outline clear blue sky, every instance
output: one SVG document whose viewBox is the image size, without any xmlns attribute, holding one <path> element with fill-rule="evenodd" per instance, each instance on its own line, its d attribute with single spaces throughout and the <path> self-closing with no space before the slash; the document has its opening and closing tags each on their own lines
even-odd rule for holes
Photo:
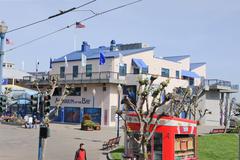
<svg viewBox="0 0 240 160">
<path fill-rule="evenodd" d="M 217 78 L 231 81 L 238 84 L 240 81 L 239 71 L 240 49 L 240 23 L 239 19 L 240 15 L 240 0 L 145 0 L 139 3 L 104 15 L 85 22 L 86 28 L 76 30 L 73 28 L 63 31 L 52 36 L 11 52 L 6 55 L 7 60 L 13 62 L 20 68 L 23 60 L 25 63 L 25 70 L 30 71 L 35 70 L 35 63 L 38 58 L 40 61 L 40 70 L 44 71 L 48 70 L 50 57 L 56 58 L 73 51 L 73 39 L 75 33 L 77 36 L 77 46 L 79 50 L 82 40 L 86 40 L 92 47 L 97 47 L 101 45 L 108 45 L 113 38 L 118 43 L 122 43 L 143 42 L 156 47 L 155 51 L 158 56 L 165 56 L 190 54 L 193 62 L 207 62 L 207 74 L 208 78 Z M 38 20 L 42 19 L 59 12 L 59 10 L 65 10 L 80 5 L 88 0 L 0 0 L 0 19 L 5 21 L 8 25 L 10 29 Z M 6 35 L 9 39 L 13 40 L 15 45 L 11 46 L 5 46 L 5 50 L 44 34 L 65 26 L 92 14 L 85 12 L 73 12 L 68 14 L 26 29 L 11 33 Z M 131 2 L 131 0 L 96 0 L 98 1 L 82 9 L 91 9 L 98 12 L 111 8 L 127 2 Z"/>
</svg>

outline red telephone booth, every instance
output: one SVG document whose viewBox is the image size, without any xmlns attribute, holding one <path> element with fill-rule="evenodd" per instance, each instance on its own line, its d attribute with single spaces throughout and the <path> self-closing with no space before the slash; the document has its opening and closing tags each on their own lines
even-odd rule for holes
<svg viewBox="0 0 240 160">
<path fill-rule="evenodd" d="M 149 160 L 197 160 L 196 152 L 197 130 L 197 125 L 196 121 L 179 118 L 171 116 L 165 116 L 161 118 L 148 146 Z M 133 131 L 133 134 L 138 133 L 139 125 L 137 117 L 135 113 L 129 113 L 126 117 L 128 127 Z M 130 139 L 129 143 L 134 143 Z M 131 144 L 127 146 L 136 146 Z M 154 118 L 152 122 L 155 122 Z M 150 127 L 150 131 L 151 129 L 154 127 Z M 134 148 L 130 148 L 130 150 Z M 156 118 L 157 116 L 153 117 Z"/>
</svg>

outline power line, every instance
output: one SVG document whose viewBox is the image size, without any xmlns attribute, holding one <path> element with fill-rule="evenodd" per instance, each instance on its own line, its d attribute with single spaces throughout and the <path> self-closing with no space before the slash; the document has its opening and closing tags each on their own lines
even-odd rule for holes
<svg viewBox="0 0 240 160">
<path fill-rule="evenodd" d="M 32 43 L 39 40 L 54 34 L 66 29 L 67 29 L 75 25 L 77 23 L 73 23 L 73 24 L 67 26 L 59 29 L 55 31 L 49 33 L 41 36 L 37 38 L 36 38 L 24 43 L 12 48 L 5 51 L 5 52 L 9 52 L 24 46 Z M 94 12 L 95 14 L 79 21 L 79 22 L 83 22 L 93 18 L 107 13 L 121 8 L 137 3 L 141 1 L 144 1 L 142 0 L 138 0 L 136 1 L 122 5 L 108 10 L 98 13 Z"/>
<path fill-rule="evenodd" d="M 92 3 L 96 1 L 97 0 L 93 0 L 91 1 L 90 1 L 82 5 L 68 9 L 69 10 L 61 11 L 60 9 L 60 13 L 50 16 L 48 18 L 37 21 L 23 26 L 10 30 L 5 33 L 8 33 L 13 32 L 27 27 L 40 23 L 51 19 L 54 18 L 55 18 L 62 15 L 73 11 L 80 8 Z"/>
</svg>

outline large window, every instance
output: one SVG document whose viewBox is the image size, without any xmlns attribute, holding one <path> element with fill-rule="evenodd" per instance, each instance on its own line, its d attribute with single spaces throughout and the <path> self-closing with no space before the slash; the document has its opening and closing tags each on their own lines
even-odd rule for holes
<svg viewBox="0 0 240 160">
<path fill-rule="evenodd" d="M 62 88 L 58 88 L 60 87 L 56 88 L 55 89 L 53 95 L 54 96 L 61 96 L 62 94 Z"/>
<path fill-rule="evenodd" d="M 86 77 L 91 77 L 92 75 L 92 64 L 87 64 L 86 67 Z"/>
<path fill-rule="evenodd" d="M 135 74 L 139 74 L 140 72 L 139 68 L 135 68 L 134 66 L 133 73 Z"/>
<path fill-rule="evenodd" d="M 142 68 L 142 74 L 148 74 L 148 67 L 144 68 Z"/>
<path fill-rule="evenodd" d="M 81 96 L 81 87 L 76 87 L 72 89 L 69 95 L 72 96 Z"/>
<path fill-rule="evenodd" d="M 162 68 L 161 72 L 161 76 L 164 77 L 169 77 L 169 73 L 170 73 L 169 69 L 165 68 Z"/>
<path fill-rule="evenodd" d="M 63 66 L 61 67 L 60 68 L 60 78 L 64 78 L 65 76 L 65 67 Z"/>
<path fill-rule="evenodd" d="M 176 71 L 176 79 L 179 79 L 180 77 L 180 72 L 178 71 Z"/>
<path fill-rule="evenodd" d="M 127 72 L 127 64 L 122 64 L 124 65 L 120 65 L 119 68 L 119 75 L 122 76 L 126 76 Z"/>
<path fill-rule="evenodd" d="M 78 66 L 76 65 L 77 66 L 73 66 L 73 78 L 79 77 L 78 76 Z"/>
</svg>

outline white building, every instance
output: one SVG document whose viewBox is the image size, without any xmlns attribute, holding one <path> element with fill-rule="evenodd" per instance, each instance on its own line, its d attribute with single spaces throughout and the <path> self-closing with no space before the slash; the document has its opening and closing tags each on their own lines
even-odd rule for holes
<svg viewBox="0 0 240 160">
<path fill-rule="evenodd" d="M 199 85 L 202 79 L 206 78 L 206 63 L 192 63 L 189 55 L 158 58 L 154 53 L 154 47 L 148 47 L 142 43 L 126 44 L 116 44 L 113 39 L 109 47 L 102 46 L 98 48 L 91 49 L 87 42 L 83 42 L 81 50 L 73 52 L 56 59 L 52 63 L 52 68 L 49 73 L 51 77 L 57 78 L 61 84 L 67 83 L 74 85 L 75 89 L 74 93 L 67 97 L 62 105 L 59 116 L 56 120 L 66 122 L 80 122 L 83 114 L 90 113 L 92 117 L 102 125 L 109 126 L 115 125 L 115 112 L 118 106 L 118 85 L 121 84 L 123 89 L 122 94 L 128 94 L 132 99 L 136 99 L 137 78 L 143 78 L 152 74 L 160 76 L 155 82 L 156 84 L 167 79 L 170 79 L 170 84 L 166 91 L 171 92 L 173 88 L 181 86 L 182 87 L 186 87 L 190 85 Z M 61 94 L 62 86 L 60 86 L 56 91 L 51 103 L 53 107 Z M 86 66 L 82 67 L 81 64 L 81 56 L 82 52 L 87 57 Z M 99 66 L 99 57 L 101 51 L 105 57 L 105 64 Z"/>
</svg>

